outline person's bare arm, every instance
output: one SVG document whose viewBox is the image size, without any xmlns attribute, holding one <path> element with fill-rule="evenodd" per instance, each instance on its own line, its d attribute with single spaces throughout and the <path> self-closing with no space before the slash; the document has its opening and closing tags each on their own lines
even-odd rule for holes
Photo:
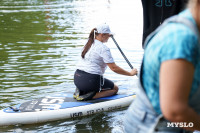
<svg viewBox="0 0 200 133">
<path fill-rule="evenodd" d="M 186 128 L 184 129 L 191 130 L 200 130 L 200 115 L 199 115 L 189 106 L 188 102 L 192 84 L 194 72 L 194 68 L 192 64 L 189 62 L 185 60 L 181 59 L 176 59 L 178 60 L 172 60 L 166 61 L 161 64 L 160 73 L 160 103 L 161 109 L 163 114 L 166 119 L 172 122 L 187 122 L 187 124 L 191 122 L 192 122 L 194 126 L 190 128 Z"/>
<path fill-rule="evenodd" d="M 129 72 L 116 65 L 115 63 L 107 63 L 108 67 L 113 71 L 119 74 L 130 76 L 133 76 L 137 74 L 137 69 L 133 69 Z"/>
</svg>

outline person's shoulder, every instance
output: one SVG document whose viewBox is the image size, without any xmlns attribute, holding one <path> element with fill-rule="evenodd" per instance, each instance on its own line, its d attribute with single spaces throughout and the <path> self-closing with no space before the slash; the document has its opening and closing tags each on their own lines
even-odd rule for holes
<svg viewBox="0 0 200 133">
<path fill-rule="evenodd" d="M 192 51 L 196 49 L 198 49 L 199 45 L 198 44 L 198 38 L 194 32 L 188 27 L 183 24 L 171 23 L 166 26 L 156 35 L 152 39 L 149 43 L 147 47 L 146 51 L 151 51 L 153 50 L 155 55 L 156 52 L 162 54 L 160 53 L 166 54 L 166 52 L 169 53 L 175 52 L 179 50 L 183 52 L 184 51 L 188 51 L 188 50 Z"/>
<path fill-rule="evenodd" d="M 163 38 L 166 42 L 166 40 L 171 41 L 169 40 L 173 41 L 178 42 L 184 41 L 188 41 L 196 43 L 198 40 L 198 35 L 193 31 L 191 27 L 186 24 L 182 22 L 183 23 L 179 22 L 171 22 L 167 24 L 160 32 L 160 36 L 161 36 L 165 37 Z M 191 20 L 189 18 L 185 17 L 184 19 L 186 19 L 190 21 L 192 22 L 190 23 L 194 23 L 195 28 L 196 27 L 195 23 Z M 188 11 L 183 11 L 186 13 L 182 13 L 184 14 L 188 13 L 187 12 Z"/>
<path fill-rule="evenodd" d="M 190 50 L 192 51 L 198 47 L 198 37 L 196 35 L 190 28 L 183 24 L 177 24 L 173 23 L 167 26 L 166 26 L 161 35 L 163 36 L 162 43 L 160 40 L 160 42 L 162 46 L 161 50 L 166 52 L 165 50 L 168 49 L 169 51 L 169 52 L 174 50 L 174 52 L 178 51 L 180 49 L 181 52 Z"/>
<path fill-rule="evenodd" d="M 188 36 L 192 37 L 197 36 L 191 29 L 191 28 L 186 25 L 182 23 L 174 23 L 170 24 L 168 27 L 165 28 L 169 28 L 171 31 L 172 32 L 169 34 L 175 33 L 173 34 L 177 34 L 177 36 Z"/>
<path fill-rule="evenodd" d="M 103 44 L 102 47 L 106 50 L 110 50 L 110 48 L 105 44 Z"/>
<path fill-rule="evenodd" d="M 186 35 L 184 34 L 192 36 L 198 36 L 192 29 L 193 27 L 197 29 L 197 25 L 194 18 L 193 17 L 191 11 L 188 9 L 186 9 L 184 10 L 178 14 L 179 19 L 182 19 L 182 22 L 177 22 L 176 24 L 176 22 L 173 24 L 177 26 L 177 28 L 172 28 L 175 30 L 176 30 L 182 34 L 179 35 Z"/>
<path fill-rule="evenodd" d="M 170 33 L 167 35 L 177 40 L 178 41 L 185 40 L 183 41 L 188 40 L 189 42 L 189 40 L 194 42 L 197 41 L 198 41 L 198 34 L 197 36 L 195 32 L 191 30 L 191 28 L 184 24 L 180 23 L 176 24 L 172 24 L 168 27 L 167 28 L 171 29 L 171 33 Z"/>
<path fill-rule="evenodd" d="M 97 42 L 97 47 L 102 50 L 107 50 L 105 51 L 110 50 L 108 46 L 105 44 L 101 42 Z"/>
</svg>

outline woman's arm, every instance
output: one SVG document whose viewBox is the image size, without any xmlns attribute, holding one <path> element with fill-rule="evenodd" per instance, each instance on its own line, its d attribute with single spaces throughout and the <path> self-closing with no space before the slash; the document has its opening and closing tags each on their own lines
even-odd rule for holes
<svg viewBox="0 0 200 133">
<path fill-rule="evenodd" d="M 170 60 L 166 61 L 161 64 L 160 73 L 160 103 L 161 109 L 163 114 L 166 119 L 172 122 L 187 122 L 187 124 L 192 122 L 193 123 L 193 127 L 189 128 L 185 128 L 185 129 L 192 130 L 200 130 L 200 115 L 197 114 L 189 105 L 189 95 L 190 93 L 193 80 L 194 70 L 194 66 L 189 62 L 185 60 L 181 59 L 177 59 L 175 60 Z"/>
<path fill-rule="evenodd" d="M 133 76 L 137 74 L 137 69 L 133 69 L 129 72 L 116 65 L 115 63 L 107 63 L 107 64 L 111 70 L 119 74 L 130 76 Z"/>
</svg>

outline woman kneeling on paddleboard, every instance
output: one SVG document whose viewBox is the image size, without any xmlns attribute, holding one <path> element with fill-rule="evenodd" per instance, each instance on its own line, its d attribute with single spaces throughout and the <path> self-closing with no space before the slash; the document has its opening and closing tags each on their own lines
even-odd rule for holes
<svg viewBox="0 0 200 133">
<path fill-rule="evenodd" d="M 89 38 L 86 44 L 83 49 L 81 56 L 81 59 L 77 66 L 77 70 L 75 71 L 74 78 L 74 82 L 77 88 L 76 87 L 76 92 L 74 93 L 74 97 L 78 100 L 86 100 L 99 98 L 109 96 L 115 95 L 118 91 L 118 87 L 111 80 L 104 78 L 103 79 L 103 75 L 107 66 L 113 71 L 119 74 L 130 76 L 133 76 L 137 74 L 137 70 L 133 69 L 129 72 L 123 69 L 116 65 L 111 54 L 110 49 L 103 43 L 107 42 L 110 36 L 113 35 L 110 30 L 109 26 L 106 24 L 102 24 L 91 30 L 89 37 Z"/>
</svg>

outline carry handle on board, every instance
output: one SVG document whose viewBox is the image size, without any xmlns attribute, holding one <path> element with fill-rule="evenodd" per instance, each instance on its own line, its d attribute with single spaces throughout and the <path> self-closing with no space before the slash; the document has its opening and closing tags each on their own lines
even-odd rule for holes
<svg viewBox="0 0 200 133">
<path fill-rule="evenodd" d="M 111 37 L 119 50 L 126 61 L 130 67 L 132 70 L 133 68 L 133 67 L 123 52 L 114 38 L 112 34 L 110 37 Z"/>
</svg>

